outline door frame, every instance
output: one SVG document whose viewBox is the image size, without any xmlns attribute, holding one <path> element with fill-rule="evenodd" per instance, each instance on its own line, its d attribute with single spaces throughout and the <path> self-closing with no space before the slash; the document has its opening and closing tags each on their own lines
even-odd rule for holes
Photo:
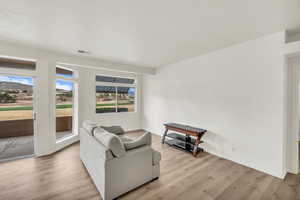
<svg viewBox="0 0 300 200">
<path fill-rule="evenodd" d="M 300 107 L 299 102 L 299 87 L 300 81 L 299 83 L 300 61 L 300 56 L 293 57 L 287 58 L 286 57 L 287 75 L 287 99 L 286 103 L 287 105 L 286 109 L 287 113 L 286 129 L 287 133 L 284 138 L 285 144 L 285 152 L 284 150 L 286 160 L 286 164 L 284 167 L 288 173 L 289 172 L 295 174 L 299 173 L 299 121 L 300 123 L 299 110 Z"/>
</svg>

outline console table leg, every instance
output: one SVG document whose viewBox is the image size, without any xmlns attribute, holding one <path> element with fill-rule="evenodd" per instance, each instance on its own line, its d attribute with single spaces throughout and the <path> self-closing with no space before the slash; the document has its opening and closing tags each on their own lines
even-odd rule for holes
<svg viewBox="0 0 300 200">
<path fill-rule="evenodd" d="M 195 144 L 193 152 L 193 156 L 196 157 L 198 149 L 198 144 L 199 146 L 200 140 L 201 138 L 198 136 L 195 142 Z"/>
<path fill-rule="evenodd" d="M 167 135 L 168 129 L 166 129 L 163 135 L 162 140 L 162 144 L 164 144 L 166 135 Z"/>
</svg>

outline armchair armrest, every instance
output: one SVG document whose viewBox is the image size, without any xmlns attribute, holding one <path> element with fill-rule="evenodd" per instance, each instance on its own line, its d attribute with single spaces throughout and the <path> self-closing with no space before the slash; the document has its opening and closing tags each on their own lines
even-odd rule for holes
<svg viewBox="0 0 300 200">
<path fill-rule="evenodd" d="M 110 160 L 105 163 L 106 175 L 107 179 L 106 180 L 106 185 L 109 190 L 113 193 L 113 197 L 116 197 L 140 185 L 153 179 L 152 151 L 152 148 L 149 146 L 142 146 L 144 147 L 137 148 L 127 151 L 125 156 L 117 158 Z"/>
</svg>

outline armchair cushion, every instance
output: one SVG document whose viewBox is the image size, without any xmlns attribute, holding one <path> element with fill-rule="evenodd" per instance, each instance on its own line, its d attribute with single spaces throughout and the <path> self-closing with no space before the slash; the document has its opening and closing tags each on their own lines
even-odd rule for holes
<svg viewBox="0 0 300 200">
<path fill-rule="evenodd" d="M 122 135 L 120 136 L 119 136 L 122 142 L 124 143 L 125 142 L 130 142 L 134 140 L 130 138 L 123 135 Z"/>
<path fill-rule="evenodd" d="M 117 135 L 123 135 L 125 132 L 121 126 L 102 126 L 100 127 L 107 131 L 111 133 L 113 133 Z"/>
<path fill-rule="evenodd" d="M 139 137 L 134 140 L 126 142 L 124 142 L 124 145 L 126 150 L 130 150 L 136 148 L 146 145 L 151 145 L 152 141 L 151 133 L 148 132 L 143 135 Z"/>
<path fill-rule="evenodd" d="M 100 127 L 98 127 L 94 129 L 94 137 L 100 142 L 107 148 L 111 150 L 112 154 L 116 157 L 121 157 L 125 155 L 126 153 L 124 146 L 120 138 L 117 136 L 113 134 L 106 131 Z"/>
</svg>

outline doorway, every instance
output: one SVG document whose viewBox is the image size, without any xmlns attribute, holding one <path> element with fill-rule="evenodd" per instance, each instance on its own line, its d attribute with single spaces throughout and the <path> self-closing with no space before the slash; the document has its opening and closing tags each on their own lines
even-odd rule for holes
<svg viewBox="0 0 300 200">
<path fill-rule="evenodd" d="M 34 97 L 34 78 L 29 76 L 18 75 L 10 74 L 0 74 L 0 161 L 6 161 L 21 158 L 34 156 L 34 143 L 35 121 L 35 117 L 34 106 L 35 102 Z"/>
</svg>

